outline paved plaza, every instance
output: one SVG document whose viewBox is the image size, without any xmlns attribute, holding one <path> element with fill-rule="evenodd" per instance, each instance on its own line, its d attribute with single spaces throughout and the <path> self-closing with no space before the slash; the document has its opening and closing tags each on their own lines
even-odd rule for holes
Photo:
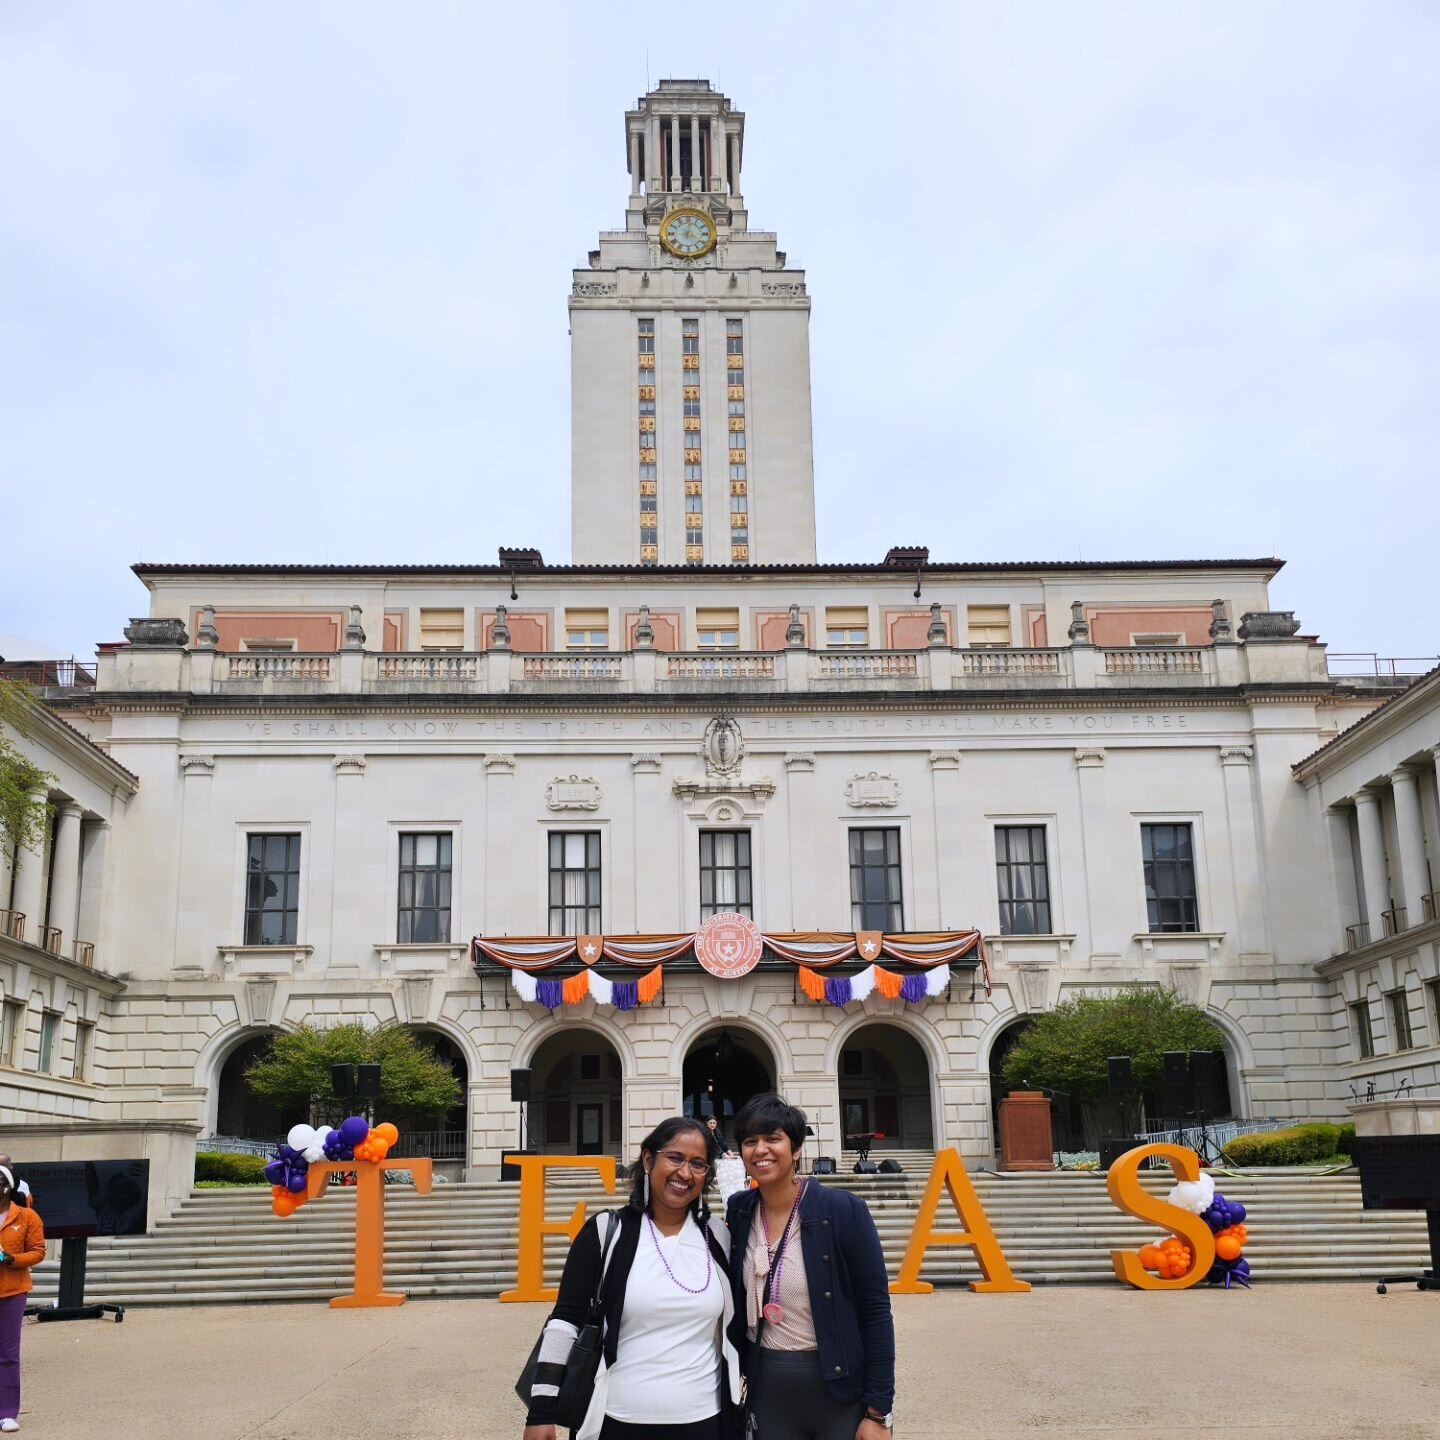
<svg viewBox="0 0 1440 1440">
<path fill-rule="evenodd" d="M 903 1437 L 1186 1436 L 1303 1437 L 1307 1440 L 1440 1437 L 1440 1296 L 1399 1289 L 1382 1299 L 1365 1286 L 1275 1286 L 1234 1294 L 1208 1291 L 1145 1295 L 1114 1287 L 1040 1289 L 1027 1296 L 979 1297 L 955 1290 L 895 1301 L 900 1355 L 897 1434 Z M 541 1307 L 458 1301 L 412 1303 L 400 1309 L 339 1312 L 311 1304 L 130 1311 L 122 1325 L 91 1322 L 26 1327 L 23 1433 L 37 1440 L 342 1440 L 519 1440 L 523 1415 L 510 1387 L 544 1314 Z"/>
</svg>

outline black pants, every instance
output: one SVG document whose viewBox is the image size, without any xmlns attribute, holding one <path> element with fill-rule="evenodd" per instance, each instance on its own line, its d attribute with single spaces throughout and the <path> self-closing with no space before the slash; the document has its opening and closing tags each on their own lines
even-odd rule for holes
<svg viewBox="0 0 1440 1440">
<path fill-rule="evenodd" d="M 599 1440 L 721 1440 L 720 1417 L 716 1415 L 701 1421 L 688 1424 L 638 1424 L 625 1422 L 609 1417 L 605 1417 Z"/>
<path fill-rule="evenodd" d="M 753 1362 L 759 1365 L 753 1380 L 754 1392 L 753 1410 L 757 1421 L 758 1440 L 852 1440 L 865 1413 L 864 1403 L 839 1401 L 830 1394 L 821 1376 L 817 1351 L 793 1352 L 762 1348 Z"/>
</svg>

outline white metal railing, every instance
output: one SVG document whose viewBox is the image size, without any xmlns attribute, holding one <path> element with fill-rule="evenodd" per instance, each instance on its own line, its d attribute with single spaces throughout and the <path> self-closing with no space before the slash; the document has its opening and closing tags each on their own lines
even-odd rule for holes
<svg viewBox="0 0 1440 1440">
<path fill-rule="evenodd" d="M 226 658 L 226 678 L 230 680 L 260 680 L 327 681 L 331 678 L 334 657 L 327 654 L 314 654 L 294 652 L 230 654 Z"/>
<path fill-rule="evenodd" d="M 623 670 L 622 656 L 616 655 L 591 654 L 571 655 L 531 655 L 523 657 L 523 678 L 527 681 L 562 680 L 609 680 L 622 678 Z"/>
<path fill-rule="evenodd" d="M 819 652 L 816 656 L 816 677 L 822 679 L 847 678 L 919 678 L 919 658 L 916 652 L 904 651 L 838 651 L 834 652 Z"/>
<path fill-rule="evenodd" d="M 1056 649 L 970 649 L 959 651 L 960 673 L 968 677 L 1058 675 L 1062 673 L 1062 652 Z"/>
<path fill-rule="evenodd" d="M 221 1153 L 255 1155 L 270 1158 L 283 1137 L 278 1137 L 274 1140 L 258 1140 L 227 1136 L 211 1136 L 200 1138 L 196 1143 L 197 1151 L 203 1153 Z"/>
<path fill-rule="evenodd" d="M 769 654 L 720 653 L 670 653 L 666 658 L 666 675 L 671 679 L 774 679 L 776 675 L 775 655 Z"/>
<path fill-rule="evenodd" d="M 1440 665 L 1440 656 L 1412 657 L 1387 657 L 1371 652 L 1341 653 L 1329 652 L 1326 657 L 1329 673 L 1334 678 L 1360 678 L 1371 677 L 1388 680 L 1418 677 Z"/>
<path fill-rule="evenodd" d="M 1200 647 L 1169 647 L 1108 649 L 1104 651 L 1105 674 L 1149 676 L 1164 675 L 1199 675 L 1203 673 L 1203 653 Z"/>
<path fill-rule="evenodd" d="M 1234 1120 L 1211 1122 L 1205 1128 L 1213 1146 L 1222 1149 L 1239 1136 L 1285 1128 L 1302 1122 L 1292 1119 Z M 1198 1131 L 1198 1124 L 1175 1129 L 1136 1133 L 1132 1136 L 1138 1144 L 1188 1144 Z"/>
<path fill-rule="evenodd" d="M 375 679 L 386 682 L 409 681 L 439 681 L 470 682 L 478 679 L 480 658 L 477 654 L 463 653 L 401 653 L 387 652 L 374 657 L 376 662 Z"/>
</svg>

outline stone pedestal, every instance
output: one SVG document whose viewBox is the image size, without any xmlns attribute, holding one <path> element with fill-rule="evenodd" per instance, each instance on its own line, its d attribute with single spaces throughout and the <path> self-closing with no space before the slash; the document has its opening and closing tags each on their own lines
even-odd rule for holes
<svg viewBox="0 0 1440 1440">
<path fill-rule="evenodd" d="M 1409 1136 L 1440 1136 L 1440 1097 L 1419 1097 L 1412 1099 L 1395 1099 L 1356 1104 L 1348 1107 L 1356 1126 L 1356 1137 Z"/>
<path fill-rule="evenodd" d="M 1053 1134 L 1050 1099 L 1042 1093 L 1033 1091 L 1016 1091 L 1004 1098 L 999 1105 L 1000 1169 L 1014 1171 L 1048 1171 L 1054 1169 L 1053 1152 Z"/>
</svg>

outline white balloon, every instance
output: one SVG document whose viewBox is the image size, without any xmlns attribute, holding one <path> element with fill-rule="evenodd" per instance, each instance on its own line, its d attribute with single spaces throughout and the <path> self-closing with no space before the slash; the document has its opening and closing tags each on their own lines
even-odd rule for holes
<svg viewBox="0 0 1440 1440">
<path fill-rule="evenodd" d="M 325 1153 L 322 1145 L 318 1144 L 306 1148 L 302 1153 L 306 1161 L 312 1163 L 319 1163 L 325 1159 Z"/>
<path fill-rule="evenodd" d="M 291 1127 L 287 1137 L 287 1143 L 294 1149 L 298 1151 L 304 1151 L 313 1145 L 316 1140 L 316 1131 L 311 1125 L 301 1123 Z"/>
<path fill-rule="evenodd" d="M 1214 1180 L 1209 1174 L 1202 1172 L 1200 1178 L 1195 1182 L 1182 1181 L 1173 1186 L 1167 1197 L 1168 1202 L 1181 1209 L 1196 1214 L 1201 1214 L 1208 1209 L 1213 1201 L 1215 1190 Z"/>
<path fill-rule="evenodd" d="M 333 1127 L 325 1125 L 316 1128 L 316 1144 L 323 1146 L 324 1141 L 329 1134 L 332 1133 Z"/>
</svg>

